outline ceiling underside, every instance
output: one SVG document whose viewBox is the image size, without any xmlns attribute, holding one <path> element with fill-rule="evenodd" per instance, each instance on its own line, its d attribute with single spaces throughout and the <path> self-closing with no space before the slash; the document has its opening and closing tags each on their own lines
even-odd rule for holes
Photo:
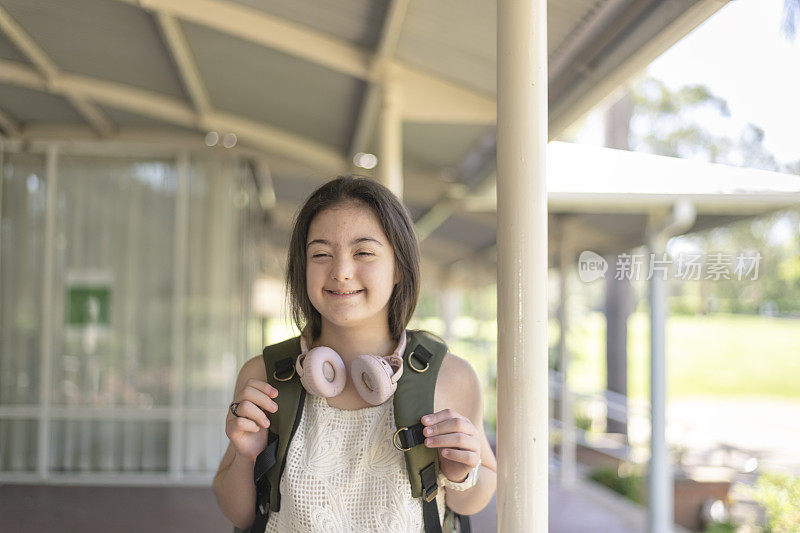
<svg viewBox="0 0 800 533">
<path fill-rule="evenodd" d="M 281 0 L 0 0 L 0 130 L 11 140 L 81 139 L 114 142 L 147 140 L 156 144 L 180 143 L 216 154 L 221 148 L 205 148 L 202 138 L 210 130 L 238 135 L 237 153 L 270 167 L 279 213 L 290 213 L 304 197 L 328 176 L 349 171 L 352 151 L 375 149 L 376 112 L 368 95 L 383 86 L 385 72 L 402 93 L 404 198 L 416 220 L 423 219 L 434 206 L 485 185 L 494 170 L 494 129 L 496 114 L 496 4 L 482 0 L 339 0 L 335 1 Z M 727 2 L 720 0 L 554 0 L 548 3 L 549 120 L 552 138 Z M 464 211 L 454 206 L 421 243 L 427 262 L 441 269 L 473 259 L 491 267 L 497 220 L 493 213 Z M 593 227 L 636 245 L 638 219 L 603 228 L 601 220 L 591 220 Z M 288 220 L 273 216 L 277 245 Z"/>
</svg>

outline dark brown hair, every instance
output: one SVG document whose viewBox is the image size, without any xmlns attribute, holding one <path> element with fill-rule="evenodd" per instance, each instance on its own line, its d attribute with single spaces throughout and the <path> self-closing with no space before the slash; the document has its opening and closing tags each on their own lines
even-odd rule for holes
<svg viewBox="0 0 800 533">
<path fill-rule="evenodd" d="M 420 282 L 420 258 L 419 245 L 411 217 L 407 209 L 391 191 L 381 184 L 369 178 L 354 175 L 338 176 L 319 187 L 307 198 L 295 217 L 289 248 L 286 278 L 286 289 L 291 318 L 300 331 L 307 325 L 313 340 L 321 334 L 321 315 L 312 305 L 307 292 L 306 272 L 307 252 L 306 247 L 310 223 L 317 214 L 326 209 L 353 202 L 365 205 L 374 211 L 394 252 L 395 268 L 400 274 L 400 280 L 394 287 L 389 300 L 388 318 L 390 334 L 394 340 L 399 340 L 401 333 L 407 326 L 417 304 Z"/>
</svg>

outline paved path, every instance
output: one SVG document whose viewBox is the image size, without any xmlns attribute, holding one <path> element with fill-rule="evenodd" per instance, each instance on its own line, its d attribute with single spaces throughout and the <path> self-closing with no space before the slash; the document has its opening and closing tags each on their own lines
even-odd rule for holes
<svg viewBox="0 0 800 533">
<path fill-rule="evenodd" d="M 117 487 L 22 485 L 0 485 L 0 532 L 34 531 L 45 533 L 105 533 L 112 530 L 116 533 L 166 532 L 171 533 L 232 533 L 232 528 L 220 511 L 210 488 L 164 487 Z M 551 483 L 550 492 L 550 533 L 638 533 L 617 516 L 618 511 L 606 508 L 593 497 L 582 492 L 566 492 Z M 488 533 L 496 531 L 495 499 L 486 509 L 472 518 L 473 533 Z"/>
</svg>

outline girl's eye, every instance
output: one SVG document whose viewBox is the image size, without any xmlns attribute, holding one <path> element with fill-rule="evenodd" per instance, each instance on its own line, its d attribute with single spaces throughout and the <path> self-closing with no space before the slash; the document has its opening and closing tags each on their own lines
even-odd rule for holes
<svg viewBox="0 0 800 533">
<path fill-rule="evenodd" d="M 316 254 L 312 255 L 312 258 L 327 257 L 328 257 L 328 254 L 318 253 L 320 254 Z M 373 253 L 367 252 L 360 252 L 355 255 L 370 256 L 374 255 Z"/>
</svg>

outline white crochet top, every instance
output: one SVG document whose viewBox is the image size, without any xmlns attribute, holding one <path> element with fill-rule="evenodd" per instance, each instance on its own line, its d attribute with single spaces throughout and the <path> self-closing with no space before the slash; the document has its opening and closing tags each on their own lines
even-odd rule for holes
<svg viewBox="0 0 800 533">
<path fill-rule="evenodd" d="M 265 533 L 316 533 L 320 532 L 341 533 L 425 533 L 420 498 L 413 498 L 403 453 L 391 444 L 395 431 L 393 399 L 380 405 L 354 410 L 345 410 L 329 406 L 326 399 L 307 393 L 301 420 L 287 451 L 285 470 L 280 480 L 281 510 L 270 514 Z M 444 489 L 440 488 L 437 498 L 440 521 L 445 513 Z"/>
</svg>

